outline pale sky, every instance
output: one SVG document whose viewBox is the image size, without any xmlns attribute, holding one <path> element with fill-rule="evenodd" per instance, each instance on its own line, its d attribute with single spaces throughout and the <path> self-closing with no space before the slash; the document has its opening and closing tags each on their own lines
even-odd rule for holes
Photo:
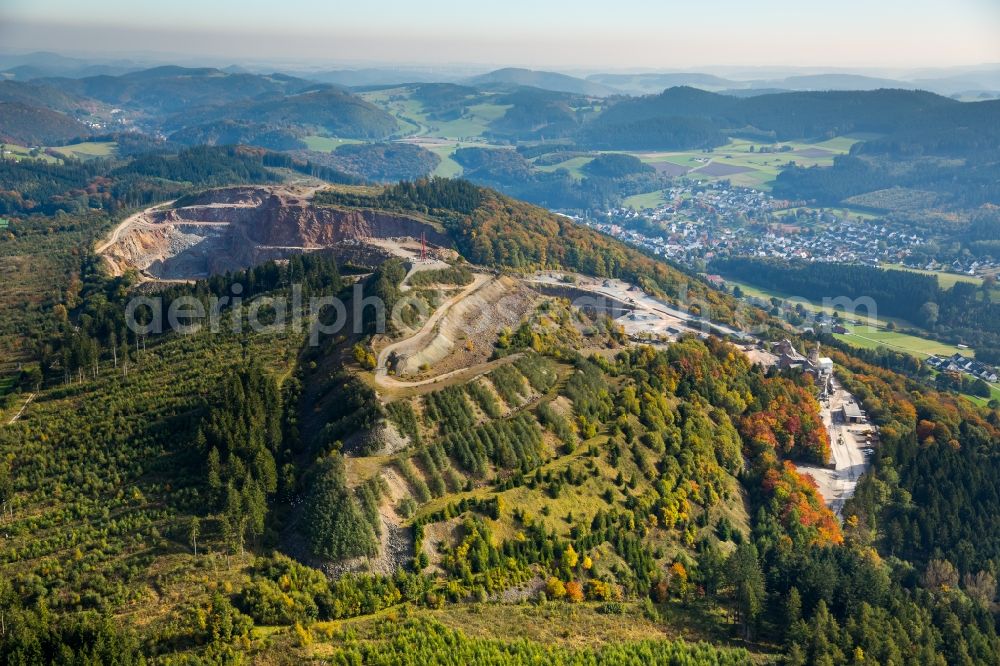
<svg viewBox="0 0 1000 666">
<path fill-rule="evenodd" d="M 478 2 L 474 0 L 277 0 L 0 0 L 0 51 L 49 50 L 65 53 L 165 52 L 238 59 L 279 59 L 304 61 L 412 64 L 489 64 L 586 69 L 669 68 L 720 65 L 820 66 L 825 67 L 920 67 L 1000 63 L 1000 0 L 511 0 Z"/>
</svg>

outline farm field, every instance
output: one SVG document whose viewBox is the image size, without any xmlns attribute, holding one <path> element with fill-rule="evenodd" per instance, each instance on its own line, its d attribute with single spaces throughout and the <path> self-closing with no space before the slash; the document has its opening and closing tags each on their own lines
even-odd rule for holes
<svg viewBox="0 0 1000 666">
<path fill-rule="evenodd" d="M 908 353 L 922 360 L 933 354 L 949 356 L 958 353 L 974 358 L 975 353 L 973 349 L 961 349 L 952 345 L 900 332 L 887 330 L 885 326 L 890 321 L 901 327 L 912 328 L 912 324 L 904 320 L 896 318 L 888 319 L 875 319 L 876 326 L 860 326 L 845 324 L 849 332 L 845 334 L 834 334 L 834 337 L 855 347 L 865 349 L 874 349 L 885 347 L 896 351 Z M 767 298 L 776 297 L 785 300 L 792 298 L 779 292 L 766 290 L 745 283 L 726 279 L 728 285 L 738 285 L 745 294 L 758 298 Z M 992 399 L 1000 400 L 1000 387 L 991 383 L 991 398 L 985 398 L 963 394 L 960 394 L 983 408 Z M 795 303 L 801 303 L 805 309 L 811 312 L 833 313 L 831 308 L 824 308 L 804 299 L 795 299 Z"/>
<path fill-rule="evenodd" d="M 575 180 L 581 180 L 584 176 L 582 168 L 593 160 L 593 156 L 580 156 L 573 157 L 563 162 L 554 165 L 534 166 L 540 171 L 549 172 L 553 172 L 560 169 L 564 169 L 570 173 Z"/>
<path fill-rule="evenodd" d="M 865 326 L 857 326 L 847 325 L 848 334 L 835 334 L 836 338 L 860 348 L 872 349 L 883 347 L 912 354 L 921 358 L 936 354 L 949 356 L 956 353 L 960 353 L 969 356 L 974 356 L 974 351 L 970 349 L 960 349 L 955 346 L 898 332 Z"/>
<path fill-rule="evenodd" d="M 793 151 L 780 153 L 757 153 L 760 144 L 736 138 L 728 144 L 708 152 L 700 151 L 631 151 L 627 153 L 637 157 L 666 175 L 676 177 L 684 175 L 692 179 L 704 179 L 708 180 L 727 179 L 735 185 L 764 189 L 768 189 L 784 165 L 791 161 L 803 166 L 832 166 L 834 156 L 846 153 L 857 140 L 846 137 L 838 137 L 819 143 L 783 142 Z M 591 158 L 580 156 L 571 158 L 558 164 L 534 167 L 540 170 L 550 172 L 561 168 L 566 169 L 578 180 L 584 176 L 580 170 Z M 655 191 L 630 197 L 625 200 L 625 205 L 637 208 L 653 207 L 662 202 L 662 192 Z M 848 215 L 861 219 L 871 219 L 873 215 L 849 209 L 839 209 L 834 212 L 844 216 Z M 752 145 L 756 152 L 749 152 Z"/>
<path fill-rule="evenodd" d="M 490 103 L 482 103 L 469 106 L 462 117 L 451 120 L 441 120 L 428 117 L 421 101 L 404 96 L 408 93 L 404 87 L 361 93 L 362 98 L 381 107 L 396 117 L 401 126 L 402 133 L 412 136 L 428 136 L 449 139 L 469 139 L 482 136 L 491 122 L 502 116 L 510 106 Z"/>
<path fill-rule="evenodd" d="M 877 139 L 884 135 L 868 132 L 854 132 L 813 144 L 818 147 L 826 148 L 833 150 L 847 152 L 856 142 Z"/>
<path fill-rule="evenodd" d="M 401 141 L 403 143 L 410 143 L 417 145 L 438 155 L 442 161 L 431 175 L 447 177 L 456 177 L 462 175 L 463 167 L 451 158 L 457 149 L 470 147 L 491 148 L 499 148 L 502 147 L 480 142 L 449 140 L 430 137 L 412 137 Z"/>
<path fill-rule="evenodd" d="M 362 143 L 354 139 L 348 139 L 315 135 L 309 135 L 301 139 L 306 143 L 308 150 L 322 152 L 330 152 L 343 145 Z"/>
<path fill-rule="evenodd" d="M 48 162 L 57 162 L 57 159 L 40 151 L 36 157 L 31 155 L 31 149 L 27 147 L 9 143 L 4 143 L 3 148 L 4 153 L 2 157 L 18 160 L 27 157 L 31 157 L 34 159 L 41 159 Z"/>
<path fill-rule="evenodd" d="M 406 92 L 402 87 L 361 93 L 359 96 L 363 99 L 382 108 L 396 117 L 399 122 L 401 134 L 407 135 L 422 134 L 426 128 L 413 116 L 421 114 L 422 104 L 405 96 Z"/>
<path fill-rule="evenodd" d="M 117 142 L 106 142 L 86 142 L 56 147 L 51 147 L 50 149 L 68 158 L 84 160 L 97 158 L 110 157 L 116 153 L 117 149 Z"/>
<path fill-rule="evenodd" d="M 479 136 L 485 132 L 489 123 L 502 117 L 511 106 L 488 103 L 483 103 L 468 107 L 467 115 L 453 121 L 433 121 L 432 129 L 445 138 L 455 138 Z"/>
<path fill-rule="evenodd" d="M 637 210 L 641 210 L 647 208 L 654 208 L 666 202 L 665 193 L 661 190 L 630 196 L 626 198 L 622 204 L 626 207 L 630 207 Z"/>
<path fill-rule="evenodd" d="M 963 394 L 961 395 L 981 407 L 987 407 L 988 403 L 994 400 L 1000 402 L 1000 386 L 994 384 L 990 384 L 991 396 L 988 398 L 977 396 L 972 396 Z"/>
<path fill-rule="evenodd" d="M 438 139 L 414 137 L 403 141 L 417 145 L 438 155 L 442 159 L 437 168 L 433 171 L 431 175 L 446 177 L 456 177 L 462 174 L 463 168 L 456 162 L 451 157 L 458 148 L 482 145 L 479 144 L 455 141 L 446 141 Z"/>
<path fill-rule="evenodd" d="M 724 146 L 716 148 L 711 152 L 698 151 L 660 151 L 654 152 L 634 151 L 630 153 L 651 165 L 666 164 L 678 165 L 690 169 L 687 175 L 691 178 L 717 179 L 726 178 L 736 185 L 767 189 L 784 165 L 791 161 L 801 166 L 832 166 L 834 156 L 847 153 L 856 140 L 848 137 L 838 137 L 818 143 L 786 142 L 779 144 L 793 148 L 790 152 L 762 153 L 756 151 L 762 144 L 741 139 L 734 139 Z M 750 152 L 751 147 L 755 148 L 754 152 Z"/>
<path fill-rule="evenodd" d="M 882 268 L 887 268 L 912 272 L 927 275 L 937 276 L 939 286 L 943 289 L 949 289 L 959 282 L 964 282 L 974 284 L 978 286 L 982 286 L 982 279 L 978 277 L 945 272 L 926 270 L 913 268 L 899 264 L 885 264 Z"/>
<path fill-rule="evenodd" d="M 462 175 L 463 171 L 463 167 L 453 160 L 451 156 L 453 155 L 456 149 L 454 146 L 446 144 L 441 144 L 437 145 L 425 145 L 424 147 L 438 155 L 442 160 L 431 175 L 446 177 L 457 177 Z"/>
<path fill-rule="evenodd" d="M 951 355 L 955 353 L 961 353 L 967 356 L 974 356 L 974 351 L 970 349 L 963 350 L 948 344 L 895 331 L 889 331 L 884 327 L 891 321 L 897 326 L 911 328 L 912 324 L 904 320 L 896 318 L 875 318 L 875 326 L 845 324 L 849 334 L 834 334 L 836 338 L 860 348 L 873 349 L 883 346 L 898 351 L 906 352 L 921 358 L 936 354 Z M 768 298 L 775 297 L 785 300 L 794 298 L 786 294 L 762 289 L 745 283 L 726 279 L 727 284 L 740 286 L 744 293 L 759 298 Z M 794 303 L 801 303 L 805 309 L 814 312 L 833 313 L 833 309 L 815 304 L 805 299 L 795 298 Z"/>
<path fill-rule="evenodd" d="M 822 208 L 821 210 L 832 214 L 840 218 L 851 220 L 864 221 L 876 220 L 880 217 L 872 213 L 855 208 L 847 207 L 836 207 L 834 208 Z M 805 210 L 818 210 L 814 208 L 806 207 Z"/>
</svg>

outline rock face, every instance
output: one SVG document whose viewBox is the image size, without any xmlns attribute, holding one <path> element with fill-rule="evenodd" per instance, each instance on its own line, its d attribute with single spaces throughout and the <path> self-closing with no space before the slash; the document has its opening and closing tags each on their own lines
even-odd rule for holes
<svg viewBox="0 0 1000 666">
<path fill-rule="evenodd" d="M 451 242 L 447 235 L 433 224 L 407 215 L 367 209 L 348 209 L 314 206 L 307 194 L 287 188 L 239 187 L 213 190 L 180 200 L 174 207 L 139 215 L 127 225 L 104 253 L 113 271 L 118 274 L 132 266 L 151 279 L 192 279 L 246 267 L 271 259 L 280 259 L 299 253 L 319 251 L 332 252 L 339 260 L 372 265 L 384 260 L 387 251 L 385 242 L 374 245 L 372 240 L 418 239 L 423 235 L 430 244 L 449 247 Z"/>
<path fill-rule="evenodd" d="M 451 366 L 441 362 L 460 351 L 463 357 L 454 365 L 463 367 L 486 361 L 496 336 L 501 329 L 515 327 L 530 310 L 535 302 L 533 296 L 523 284 L 509 277 L 500 277 L 491 280 L 462 300 L 449 310 L 426 339 L 414 338 L 414 347 L 402 351 L 395 360 L 393 368 L 398 375 L 405 377 L 419 374 L 424 366 L 434 366 L 439 372 L 452 370 Z M 460 341 L 469 339 L 480 343 L 477 354 L 461 349 Z"/>
</svg>

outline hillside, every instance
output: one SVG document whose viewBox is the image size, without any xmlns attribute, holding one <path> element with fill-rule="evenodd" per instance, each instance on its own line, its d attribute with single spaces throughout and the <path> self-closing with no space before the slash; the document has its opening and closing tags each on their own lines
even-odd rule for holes
<svg viewBox="0 0 1000 666">
<path fill-rule="evenodd" d="M 98 61 L 80 58 L 68 57 L 57 53 L 45 51 L 37 51 L 29 53 L 0 55 L 0 66 L 3 78 L 12 78 L 23 81 L 48 77 L 60 77 L 81 78 L 99 75 L 119 75 L 144 68 L 137 63 L 124 59 L 116 59 L 112 60 L 102 59 Z"/>
<path fill-rule="evenodd" d="M 103 75 L 77 79 L 57 78 L 41 79 L 36 81 L 77 95 L 94 98 L 103 102 L 135 111 L 147 116 L 159 116 L 183 111 L 194 107 L 207 105 L 216 106 L 256 97 L 288 94 L 308 87 L 312 83 L 283 75 L 266 76 L 253 74 L 229 73 L 213 68 L 187 68 L 175 66 L 163 66 L 116 76 Z"/>
<path fill-rule="evenodd" d="M 829 91 L 833 90 L 856 91 L 868 91 L 882 89 L 914 89 L 918 87 L 904 81 L 853 74 L 824 74 L 792 76 L 776 80 L 771 80 L 755 83 L 755 87 L 771 87 L 802 91 L 807 90 Z"/>
<path fill-rule="evenodd" d="M 253 99 L 247 97 L 223 106 L 216 104 L 211 107 L 170 117 L 166 121 L 167 127 L 182 127 L 190 124 L 225 120 L 320 131 L 335 136 L 360 139 L 384 139 L 396 131 L 398 127 L 397 121 L 390 115 L 373 105 L 345 91 L 327 86 L 288 96 Z"/>
<path fill-rule="evenodd" d="M 585 141 L 596 142 L 600 138 L 621 133 L 626 137 L 625 128 L 648 127 L 647 131 L 623 147 L 634 148 L 630 143 L 644 142 L 651 147 L 655 145 L 660 131 L 679 131 L 697 121 L 707 128 L 780 140 L 841 135 L 853 132 L 889 133 L 928 114 L 946 114 L 959 111 L 960 103 L 930 93 L 898 90 L 878 90 L 867 92 L 796 92 L 760 95 L 744 98 L 722 95 L 692 88 L 681 87 L 665 90 L 662 94 L 621 101 L 600 115 L 586 130 Z M 614 139 L 604 139 L 606 144 Z"/>
<path fill-rule="evenodd" d="M 297 136 L 296 132 L 280 125 L 227 119 L 186 127 L 171 134 L 168 140 L 184 145 L 251 145 L 276 150 L 291 150 L 304 148 L 306 144 Z"/>
<path fill-rule="evenodd" d="M 178 133 L 180 142 L 210 144 L 243 141 L 277 149 L 301 148 L 286 132 L 301 135 L 316 131 L 347 138 L 382 139 L 397 131 L 397 121 L 388 114 L 337 86 L 322 84 L 281 74 L 262 75 L 233 70 L 164 66 L 115 76 L 106 75 L 80 78 L 47 78 L 35 80 L 30 84 L 4 83 L 11 89 L 6 95 L 46 94 L 45 104 L 60 108 L 72 102 L 81 107 L 102 105 L 117 107 L 126 113 L 126 118 L 142 129 Z"/>
<path fill-rule="evenodd" d="M 72 139 L 90 135 L 94 132 L 88 127 L 74 118 L 62 113 L 37 106 L 32 106 L 18 102 L 0 101 L 0 140 L 27 146 L 61 145 Z"/>
<path fill-rule="evenodd" d="M 1000 106 L 998 100 L 973 103 L 934 104 L 921 114 L 902 116 L 878 138 L 861 143 L 850 155 L 837 158 L 832 169 L 789 169 L 778 176 L 775 192 L 824 203 L 838 202 L 872 192 L 874 202 L 879 202 L 878 193 L 893 188 L 908 188 L 913 191 L 937 193 L 943 205 L 951 209 L 970 209 L 1000 205 L 1000 154 L 997 149 L 1000 133 L 996 119 Z M 875 209 L 892 210 L 881 207 L 876 203 Z"/>
<path fill-rule="evenodd" d="M 333 167 L 347 173 L 354 174 L 365 180 L 373 182 L 395 182 L 403 180 L 414 180 L 426 177 L 434 171 L 442 160 L 438 155 L 420 146 L 406 143 L 361 143 L 343 145 L 329 153 L 318 153 L 312 150 L 302 154 L 315 163 Z"/>
<path fill-rule="evenodd" d="M 14 81 L 0 81 L 0 101 L 5 102 L 18 103 L 31 106 L 42 107 L 52 111 L 56 111 L 69 114 L 75 112 L 84 112 L 88 114 L 101 110 L 105 110 L 103 105 L 94 100 L 74 95 L 50 86 L 33 83 L 21 83 Z"/>
<path fill-rule="evenodd" d="M 318 188 L 316 181 L 203 190 L 210 185 L 276 179 L 296 166 L 257 149 L 196 148 L 179 156 L 155 154 L 115 165 L 4 165 L 4 182 L 34 193 L 33 216 L 17 215 L 0 264 L 13 287 L 4 304 L 14 314 L 18 299 L 33 297 L 31 319 L 5 320 L 4 334 L 22 341 L 24 369 L 15 382 L 35 395 L 9 394 L 0 431 L 0 498 L 7 546 L 0 561 L 6 630 L 0 638 L 0 659 L 8 663 L 29 649 L 45 658 L 67 648 L 100 662 L 253 660 L 288 664 L 314 659 L 393 661 L 414 654 L 432 664 L 443 647 L 470 660 L 616 660 L 737 664 L 774 662 L 784 655 L 812 663 L 860 651 L 881 663 L 912 653 L 933 664 L 963 654 L 984 663 L 1000 646 L 989 608 L 989 562 L 996 557 L 995 511 L 980 499 L 995 492 L 996 417 L 832 348 L 841 378 L 880 427 L 880 450 L 840 524 L 796 464 L 823 463 L 832 448 L 812 382 L 800 373 L 761 369 L 738 347 L 706 334 L 704 319 L 748 325 L 766 320 L 696 278 L 556 215 L 465 182 L 439 179 L 378 188 Z M 153 229 L 172 225 L 194 249 L 199 225 L 229 236 L 201 261 L 252 242 L 263 254 L 203 267 L 200 282 L 138 283 L 130 265 L 155 273 L 114 249 L 138 247 L 127 224 L 97 243 L 118 222 L 100 213 L 179 197 L 173 205 L 143 213 Z M 126 305 L 136 290 L 159 297 L 151 318 L 184 303 L 222 308 L 218 331 L 136 333 L 125 325 Z M 640 345 L 622 312 L 658 296 L 681 331 L 664 331 L 658 347 Z M 281 299 L 309 325 L 257 326 L 278 316 Z M 969 485 L 969 492 L 945 495 L 936 462 Z M 594 168 L 617 173 L 638 168 L 632 159 L 604 158 Z M 125 262 L 115 277 L 87 248 L 98 247 Z M 343 327 L 335 309 L 312 311 L 313 299 L 345 298 Z M 385 328 L 374 310 L 353 309 L 357 299 L 374 297 L 386 304 Z M 956 547 L 948 534 L 959 514 L 975 516 Z M 91 189 L 85 209 L 54 208 Z M 619 288 L 619 299 L 593 297 L 603 289 Z M 155 266 L 172 267 L 166 252 Z"/>
<path fill-rule="evenodd" d="M 469 261 L 486 266 L 530 270 L 562 269 L 579 271 L 589 275 L 623 278 L 676 303 L 690 303 L 693 310 L 722 323 L 736 323 L 736 301 L 661 261 L 655 260 L 624 244 L 578 224 L 569 219 L 467 182 L 440 179 L 389 186 L 376 196 L 331 191 L 318 193 L 316 200 L 323 203 L 417 212 L 440 217 L 459 250 Z M 758 314 L 750 311 L 742 316 L 753 318 Z"/>
<path fill-rule="evenodd" d="M 601 277 L 624 279 L 691 311 L 720 323 L 737 324 L 737 302 L 673 267 L 563 217 L 463 181 L 432 179 L 378 188 L 342 188 L 319 191 L 310 198 L 309 191 L 286 187 L 223 188 L 165 209 L 135 215 L 103 251 L 117 276 L 130 268 L 162 278 L 195 278 L 311 250 L 323 249 L 339 259 L 369 264 L 373 259 L 357 251 L 371 239 L 426 236 L 427 240 L 443 247 L 453 246 L 468 260 L 479 265 L 520 271 L 571 270 Z M 744 326 L 759 320 L 764 314 L 753 311 L 738 314 Z"/>
</svg>

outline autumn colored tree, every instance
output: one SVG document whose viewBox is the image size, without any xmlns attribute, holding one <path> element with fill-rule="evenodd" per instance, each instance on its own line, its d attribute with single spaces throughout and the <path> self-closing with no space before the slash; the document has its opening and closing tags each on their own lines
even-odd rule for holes
<svg viewBox="0 0 1000 666">
<path fill-rule="evenodd" d="M 582 587 L 578 581 L 571 581 L 565 584 L 566 599 L 574 604 L 584 600 L 584 593 Z"/>
<path fill-rule="evenodd" d="M 545 590 L 547 598 L 552 599 L 560 599 L 566 596 L 567 592 L 565 584 L 559 579 L 553 576 L 549 578 L 546 583 Z"/>
</svg>

